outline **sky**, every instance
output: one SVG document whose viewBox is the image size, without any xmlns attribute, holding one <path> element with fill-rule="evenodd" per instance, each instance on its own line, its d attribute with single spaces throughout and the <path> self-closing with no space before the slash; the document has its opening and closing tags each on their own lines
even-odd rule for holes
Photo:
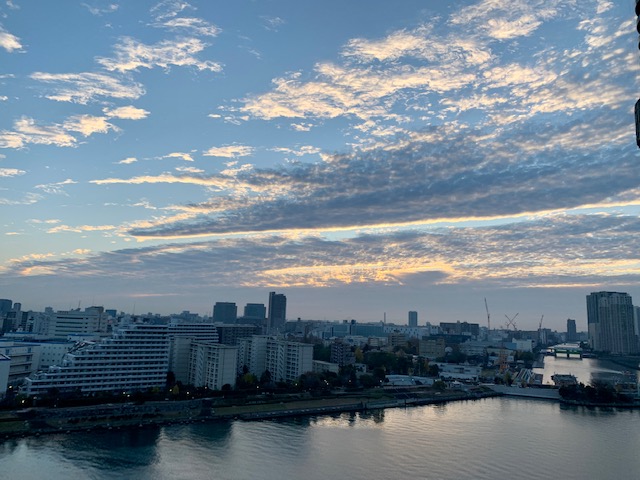
<svg viewBox="0 0 640 480">
<path fill-rule="evenodd" d="M 599 290 L 625 291 L 640 301 L 640 165 L 633 121 L 640 63 L 633 0 L 403 0 L 247 1 L 1 1 L 0 6 L 0 297 L 22 302 L 23 310 L 64 309 L 101 305 L 130 313 L 190 311 L 210 315 L 214 302 L 267 303 L 269 290 L 288 296 L 287 318 L 406 322 L 408 310 L 418 311 L 419 324 L 460 320 L 487 325 L 486 299 L 493 329 L 515 316 L 519 329 L 545 327 L 565 331 L 568 317 L 586 331 L 586 295 Z"/>
</svg>

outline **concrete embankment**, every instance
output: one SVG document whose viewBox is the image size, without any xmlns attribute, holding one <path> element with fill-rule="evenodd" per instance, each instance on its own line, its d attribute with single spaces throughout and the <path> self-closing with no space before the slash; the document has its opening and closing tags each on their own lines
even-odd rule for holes
<svg viewBox="0 0 640 480">
<path fill-rule="evenodd" d="M 18 411 L 0 413 L 0 439 L 56 433 L 70 433 L 76 431 L 97 431 L 133 427 L 141 428 L 180 423 L 227 421 L 231 419 L 254 420 L 287 417 L 330 414 L 412 406 L 463 400 L 474 400 L 498 395 L 489 391 L 470 392 L 458 391 L 438 393 L 415 392 L 410 395 L 404 394 L 377 393 L 371 396 L 363 395 L 350 395 L 327 398 L 312 398 L 282 401 L 274 400 L 242 405 L 233 405 L 223 404 L 213 399 L 202 399 L 183 401 L 149 402 L 141 405 L 131 404 L 100 405 L 84 407 L 62 408 L 34 408 Z"/>
<path fill-rule="evenodd" d="M 559 389 L 555 388 L 518 387 L 503 385 L 486 384 L 485 386 L 497 393 L 507 396 L 521 397 L 554 400 L 559 401 L 561 398 L 559 393 Z"/>
</svg>

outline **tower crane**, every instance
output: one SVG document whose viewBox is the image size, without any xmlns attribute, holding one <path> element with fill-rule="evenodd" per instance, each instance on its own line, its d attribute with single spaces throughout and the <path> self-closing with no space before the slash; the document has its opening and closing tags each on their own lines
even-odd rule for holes
<svg viewBox="0 0 640 480">
<path fill-rule="evenodd" d="M 487 316 L 487 322 L 489 332 L 491 330 L 490 325 L 490 315 L 486 298 L 485 296 L 484 300 Z"/>
<path fill-rule="evenodd" d="M 510 317 L 505 314 L 506 319 L 507 317 L 506 329 L 509 330 L 509 327 L 512 326 L 515 332 L 517 330 L 517 326 L 515 322 L 515 318 L 518 316 L 519 312 L 512 317 Z"/>
</svg>

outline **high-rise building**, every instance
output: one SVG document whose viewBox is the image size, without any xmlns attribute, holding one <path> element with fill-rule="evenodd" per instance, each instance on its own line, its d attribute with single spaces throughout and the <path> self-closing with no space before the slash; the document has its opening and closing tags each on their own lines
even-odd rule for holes
<svg viewBox="0 0 640 480">
<path fill-rule="evenodd" d="M 281 330 L 285 323 L 286 319 L 286 296 L 283 294 L 276 294 L 276 292 L 269 292 L 268 329 L 273 332 Z"/>
<path fill-rule="evenodd" d="M 220 323 L 231 324 L 236 323 L 237 317 L 237 307 L 235 303 L 231 302 L 216 302 L 213 309 L 213 319 L 214 323 Z"/>
<path fill-rule="evenodd" d="M 244 308 L 244 315 L 245 319 L 261 320 L 264 321 L 266 317 L 266 308 L 264 304 L 248 303 Z"/>
<path fill-rule="evenodd" d="M 0 299 L 0 316 L 5 313 L 11 311 L 13 303 L 11 299 Z"/>
<path fill-rule="evenodd" d="M 408 326 L 411 327 L 417 327 L 418 323 L 418 315 L 417 311 L 409 311 L 408 314 Z"/>
<path fill-rule="evenodd" d="M 573 319 L 567 319 L 567 330 L 566 341 L 569 342 L 573 342 L 577 341 L 577 334 L 576 321 Z"/>
<path fill-rule="evenodd" d="M 631 296 L 626 293 L 610 292 L 592 292 L 587 298 L 588 336 L 592 348 L 597 351 L 609 352 L 613 354 L 630 354 L 639 353 L 639 342 L 634 326 L 634 311 Z"/>
</svg>

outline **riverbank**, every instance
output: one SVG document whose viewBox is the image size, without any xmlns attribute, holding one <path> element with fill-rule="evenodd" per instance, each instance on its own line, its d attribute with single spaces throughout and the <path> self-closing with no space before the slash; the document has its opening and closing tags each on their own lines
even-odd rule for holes
<svg viewBox="0 0 640 480">
<path fill-rule="evenodd" d="M 35 408 L 0 413 L 0 439 L 82 431 L 100 431 L 127 428 L 144 428 L 183 423 L 227 421 L 235 419 L 247 421 L 300 416 L 333 414 L 347 412 L 365 412 L 371 410 L 486 398 L 500 395 L 487 389 L 477 388 L 468 391 L 456 390 L 438 392 L 426 389 L 392 390 L 377 389 L 366 392 L 345 394 L 319 398 L 293 398 L 289 396 L 276 396 L 241 404 L 230 404 L 235 400 L 210 398 L 180 401 L 147 402 L 143 404 L 109 404 L 85 407 L 57 408 Z"/>
</svg>

